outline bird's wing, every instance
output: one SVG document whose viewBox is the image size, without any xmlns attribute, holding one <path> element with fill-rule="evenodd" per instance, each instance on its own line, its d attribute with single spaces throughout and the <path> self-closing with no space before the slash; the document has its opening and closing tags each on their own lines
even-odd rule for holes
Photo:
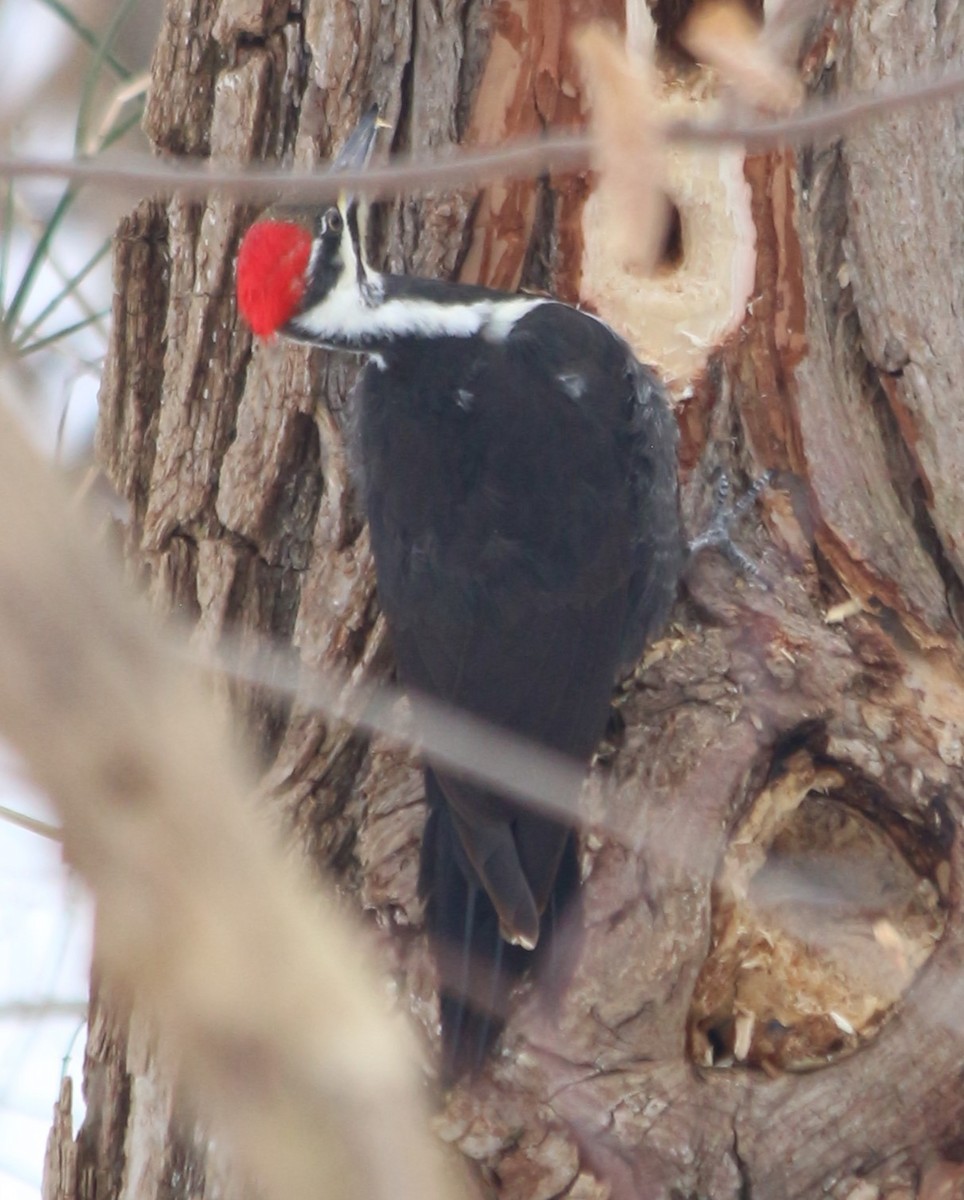
<svg viewBox="0 0 964 1200">
<path fill-rule="evenodd" d="M 395 648 L 401 676 L 409 687 L 443 700 L 460 710 L 573 758 L 575 779 L 604 729 L 624 609 L 622 591 L 586 608 L 563 606 L 554 610 L 537 607 L 509 630 L 482 614 L 453 629 L 452 605 L 444 605 L 445 621 L 433 622 L 431 612 L 396 631 Z M 552 819 L 515 800 L 435 767 L 434 774 L 450 807 L 469 865 L 494 904 L 507 940 L 533 946 L 574 816 L 576 794 L 546 797 L 571 814 Z"/>
</svg>

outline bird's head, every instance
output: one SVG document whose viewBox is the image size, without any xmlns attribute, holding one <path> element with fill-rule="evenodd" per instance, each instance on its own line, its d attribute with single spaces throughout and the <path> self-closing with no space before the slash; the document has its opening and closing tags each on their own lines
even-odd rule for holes
<svg viewBox="0 0 964 1200">
<path fill-rule="evenodd" d="M 340 314 L 368 303 L 371 283 L 363 252 L 365 210 L 357 196 L 342 194 L 336 204 L 331 204 L 317 214 L 267 218 L 252 224 L 242 240 L 237 261 L 237 294 L 239 311 L 255 334 L 265 338 L 281 332 L 307 340 L 337 343 L 338 339 L 324 337 L 325 323 L 338 322 Z M 332 165 L 335 170 L 357 170 L 368 163 L 381 122 L 374 108 L 361 119 Z"/>
</svg>

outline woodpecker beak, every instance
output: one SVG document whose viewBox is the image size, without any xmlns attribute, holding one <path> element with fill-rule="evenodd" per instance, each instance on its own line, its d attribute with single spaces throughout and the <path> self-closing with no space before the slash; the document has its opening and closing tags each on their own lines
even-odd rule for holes
<svg viewBox="0 0 964 1200">
<path fill-rule="evenodd" d="M 363 170 L 369 163 L 379 129 L 387 127 L 387 123 L 380 119 L 377 106 L 372 106 L 362 117 L 331 165 L 334 171 Z M 343 190 L 339 197 L 339 207 L 345 218 L 354 258 L 357 282 L 366 301 L 370 293 L 364 253 L 364 244 L 368 213 L 368 197 Z"/>
<path fill-rule="evenodd" d="M 377 106 L 372 106 L 362 117 L 336 157 L 332 165 L 332 170 L 360 170 L 368 165 L 379 129 L 387 126 L 379 116 Z"/>
</svg>

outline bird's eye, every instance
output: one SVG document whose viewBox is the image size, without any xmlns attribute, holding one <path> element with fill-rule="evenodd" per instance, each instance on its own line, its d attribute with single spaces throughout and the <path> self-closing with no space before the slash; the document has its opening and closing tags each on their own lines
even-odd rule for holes
<svg viewBox="0 0 964 1200">
<path fill-rule="evenodd" d="M 337 207 L 331 207 L 326 212 L 323 219 L 324 231 L 327 232 L 338 233 L 342 232 L 344 223 L 342 215 Z"/>
</svg>

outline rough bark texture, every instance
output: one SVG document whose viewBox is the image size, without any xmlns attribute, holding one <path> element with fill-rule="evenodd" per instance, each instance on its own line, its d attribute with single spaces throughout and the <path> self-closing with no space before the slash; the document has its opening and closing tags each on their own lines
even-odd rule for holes
<svg viewBox="0 0 964 1200">
<path fill-rule="evenodd" d="M 695 564 L 672 630 L 623 691 L 621 745 L 595 769 L 586 803 L 624 833 L 586 839 L 584 924 L 571 985 L 550 1017 L 521 999 L 498 1058 L 473 1090 L 455 1091 L 438 1114 L 439 1131 L 479 1163 L 490 1190 L 502 1197 L 725 1197 L 914 1196 L 927 1161 L 961 1152 L 964 916 L 960 891 L 964 656 L 957 624 L 963 562 L 964 431 L 955 381 L 964 377 L 958 322 L 964 307 L 962 106 L 948 105 L 891 116 L 836 141 L 748 161 L 759 243 L 757 294 L 739 338 L 721 355 L 682 417 L 687 517 L 703 511 L 711 467 L 778 468 L 779 484 L 764 500 L 766 528 L 747 535 L 770 589 L 745 583 L 716 558 Z M 391 667 L 363 528 L 356 515 L 341 433 L 352 368 L 340 359 L 251 342 L 235 321 L 231 265 L 248 213 L 213 195 L 207 205 L 144 202 L 117 233 L 115 333 L 103 389 L 99 446 L 105 469 L 132 506 L 125 547 L 132 574 L 207 647 L 231 630 L 252 650 L 266 637 L 295 647 L 303 672 L 329 667 L 384 676 Z M 564 35 L 586 6 L 530 4 L 307 2 L 304 13 L 252 0 L 170 0 L 155 63 L 148 131 L 162 153 L 320 160 L 371 98 L 383 101 L 399 147 L 427 148 L 520 132 L 580 114 Z M 714 878 L 740 817 L 799 753 L 845 782 L 836 798 L 868 814 L 937 879 L 947 924 L 935 952 L 879 1034 L 858 1052 L 811 1073 L 696 1067 L 687 1055 L 690 1003 L 713 935 Z M 386 932 L 383 951 L 403 1002 L 431 1029 L 434 999 L 414 888 L 422 809 L 415 764 L 272 694 L 232 688 L 273 803 L 286 811 L 295 839 Z M 223 1181 L 206 1169 L 203 1143 L 183 1134 L 144 1038 L 118 1026 L 95 998 L 85 1082 L 89 1112 L 73 1161 L 63 1111 L 54 1132 L 47 1200 L 215 1196 Z M 381 252 L 392 267 L 445 276 L 461 270 L 504 285 L 531 282 L 574 296 L 573 213 L 586 181 L 568 179 L 395 201 L 381 220 Z M 805 66 L 814 92 L 860 90 L 956 60 L 964 40 L 960 5 L 837 3 L 814 32 Z"/>
</svg>

